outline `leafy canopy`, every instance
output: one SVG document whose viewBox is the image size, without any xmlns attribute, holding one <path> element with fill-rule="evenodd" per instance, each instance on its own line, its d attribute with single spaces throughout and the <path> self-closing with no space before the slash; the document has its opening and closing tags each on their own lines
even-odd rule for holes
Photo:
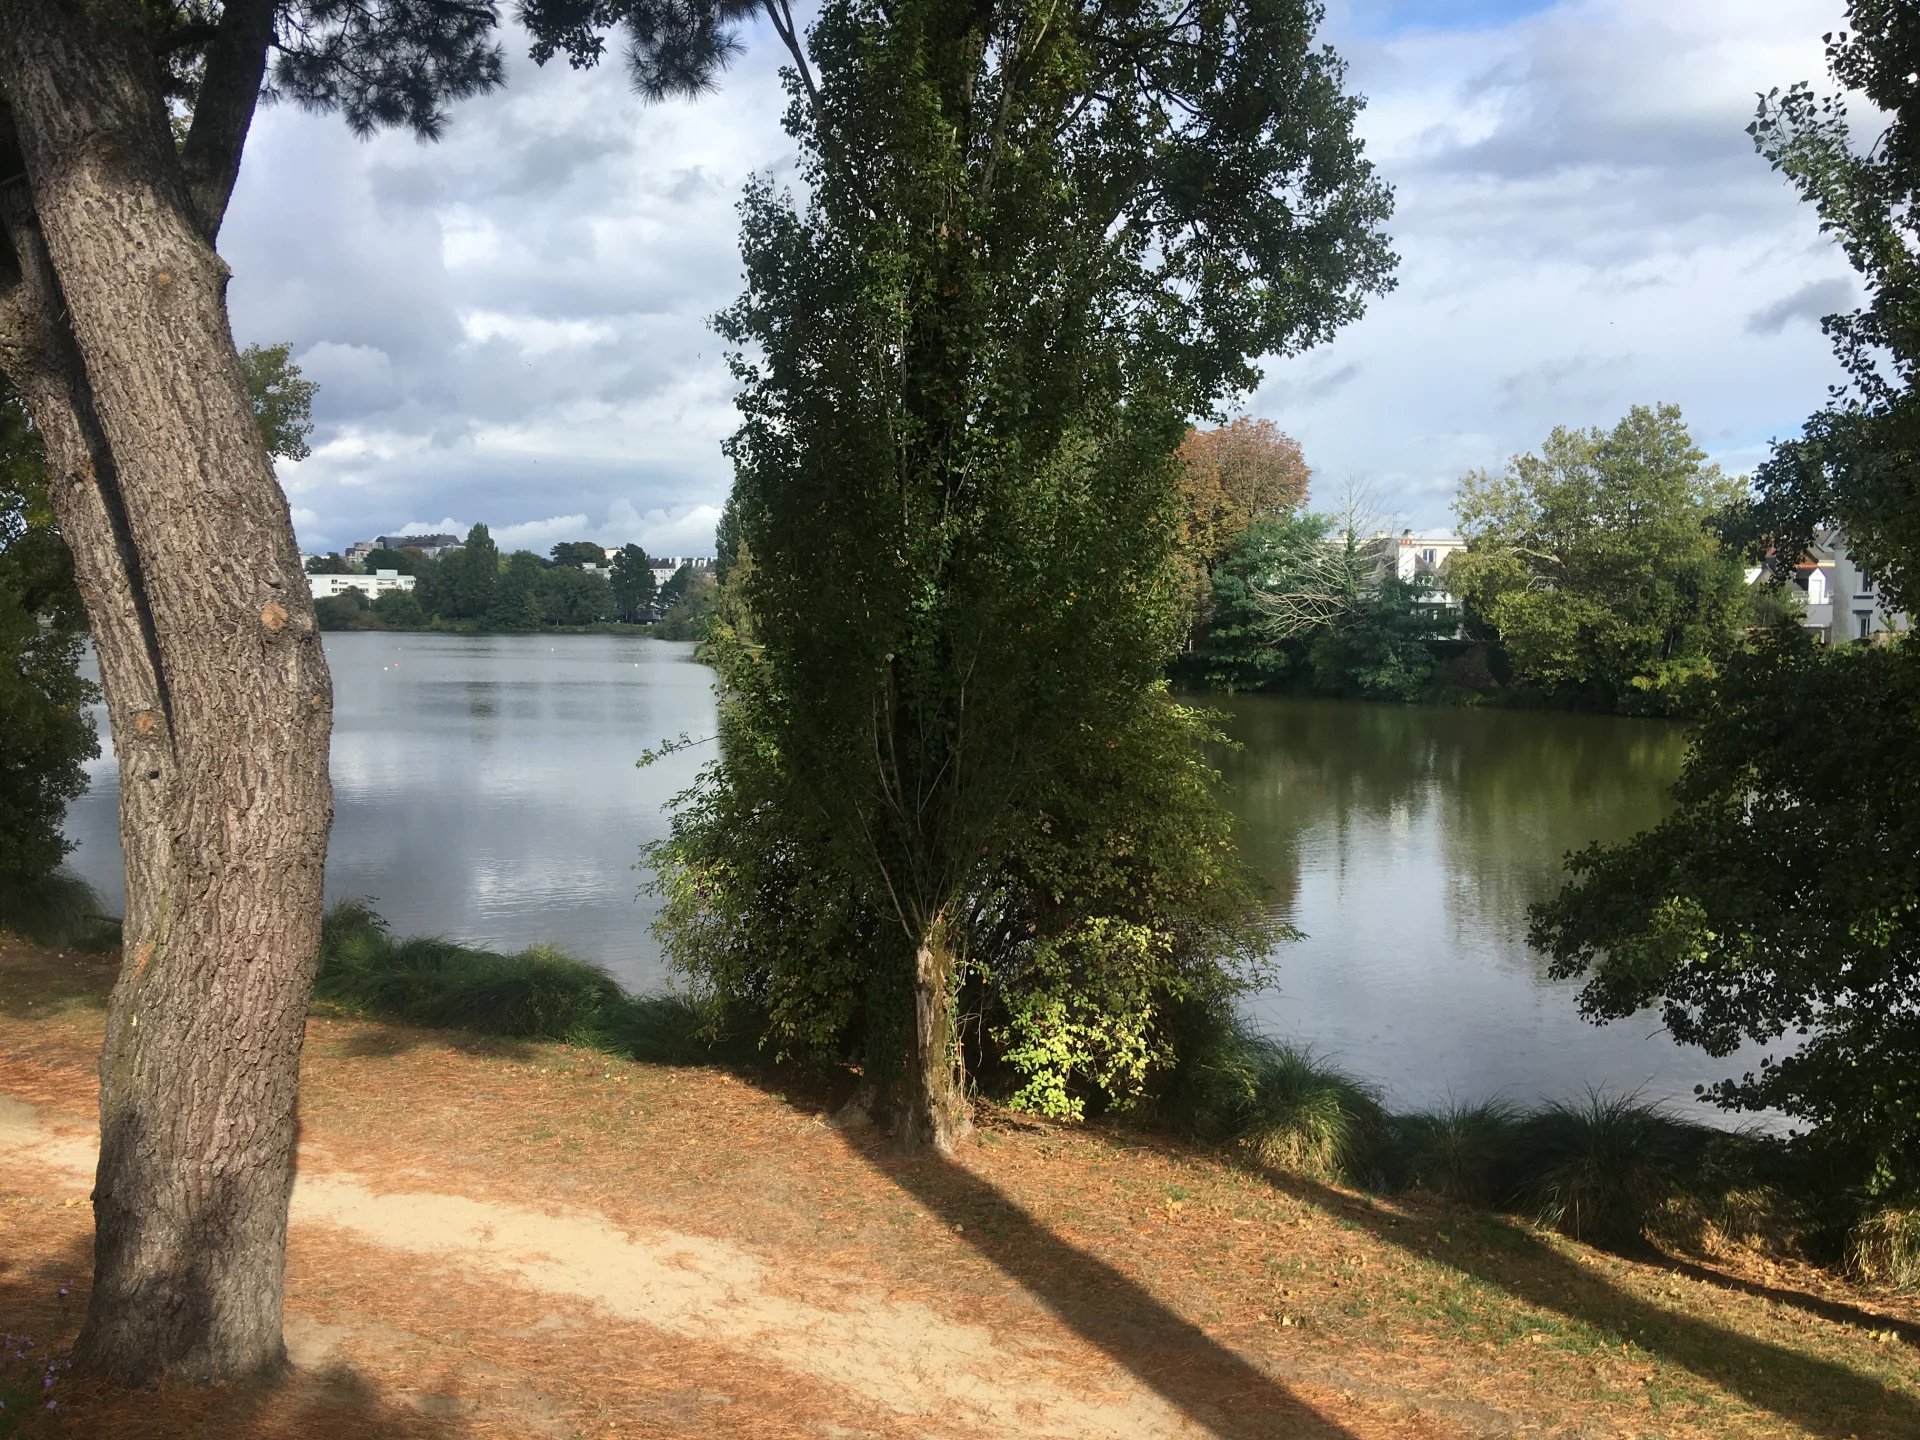
<svg viewBox="0 0 1920 1440">
<path fill-rule="evenodd" d="M 804 203 L 756 182 L 742 205 L 747 295 L 721 318 L 742 387 L 726 589 L 712 650 L 722 673 L 724 758 L 679 818 L 664 861 L 669 945 L 734 995 L 764 1002 L 782 1044 L 827 1047 L 862 1032 L 876 1072 L 897 1044 L 916 943 L 952 948 L 1034 1104 L 1070 1111 L 1089 1091 L 1132 1094 L 1161 1053 L 1150 1036 L 1180 1000 L 1227 983 L 1223 960 L 1251 955 L 1245 892 L 1194 744 L 1199 722 L 1167 700 L 1158 677 L 1182 630 L 1177 449 L 1191 417 L 1253 383 L 1257 358 L 1324 339 L 1387 282 L 1386 193 L 1360 155 L 1339 58 L 1310 44 L 1320 8 L 1294 0 L 1049 6 L 835 0 L 808 37 L 817 72 L 794 72 L 788 125 L 802 147 Z"/>
<path fill-rule="evenodd" d="M 1449 586 L 1475 616 L 1496 632 L 1517 680 L 1553 693 L 1588 692 L 1607 708 L 1655 713 L 1672 708 L 1686 683 L 1705 673 L 1745 624 L 1747 605 L 1739 556 L 1719 544 L 1712 522 L 1744 493 L 1741 481 L 1723 476 L 1694 444 L 1676 406 L 1636 407 L 1610 431 L 1554 429 L 1538 454 L 1516 455 L 1503 473 L 1471 472 L 1463 481 L 1454 507 L 1469 548 L 1449 564 Z"/>
</svg>

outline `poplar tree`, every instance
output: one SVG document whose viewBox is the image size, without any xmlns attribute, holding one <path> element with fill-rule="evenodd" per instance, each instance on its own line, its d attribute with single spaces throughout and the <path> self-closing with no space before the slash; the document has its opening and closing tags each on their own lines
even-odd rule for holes
<svg viewBox="0 0 1920 1440">
<path fill-rule="evenodd" d="M 680 910 L 713 933 L 753 931 L 818 947 L 817 991 L 867 996 L 869 1078 L 883 1081 L 900 1144 L 949 1149 L 967 1124 L 958 995 L 984 935 L 1018 931 L 1021 964 L 1064 977 L 1076 1000 L 1007 1018 L 1013 1048 L 1069 1050 L 1099 1030 L 1092 1068 L 1125 1071 L 1148 1042 L 1137 1028 L 1100 1031 L 1099 993 L 1133 1026 L 1146 994 L 1121 974 L 1155 975 L 1179 941 L 1181 897 L 1147 923 L 1128 918 L 1122 893 L 1159 895 L 1165 884 L 1141 811 L 1101 805 L 1103 794 L 1179 793 L 1195 844 L 1217 854 L 1203 792 L 1186 789 L 1189 733 L 1158 685 L 1181 626 L 1177 449 L 1191 420 L 1256 382 L 1258 358 L 1322 341 L 1388 283 L 1387 192 L 1362 156 L 1340 59 L 1312 39 L 1322 11 L 1304 0 L 1066 0 L 832 0 L 794 56 L 788 126 L 801 148 L 805 201 L 756 183 L 742 205 L 747 292 L 722 321 L 742 387 L 729 532 L 739 557 L 728 579 L 745 612 L 721 642 L 726 755 L 677 855 Z M 746 857 L 711 816 L 736 814 L 757 827 L 784 816 L 777 843 Z M 850 978 L 843 968 L 850 938 L 866 960 Z"/>
</svg>

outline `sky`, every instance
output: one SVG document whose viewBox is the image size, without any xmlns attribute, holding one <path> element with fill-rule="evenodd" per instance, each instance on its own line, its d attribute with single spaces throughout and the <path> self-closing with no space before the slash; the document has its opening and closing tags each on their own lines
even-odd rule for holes
<svg viewBox="0 0 1920 1440">
<path fill-rule="evenodd" d="M 1369 157 L 1396 192 L 1397 287 L 1323 348 L 1266 365 L 1263 383 L 1233 408 L 1274 421 L 1302 443 L 1321 505 L 1364 483 L 1393 524 L 1440 529 L 1461 475 L 1537 447 L 1554 426 L 1612 425 L 1634 404 L 1678 403 L 1702 448 L 1731 472 L 1746 473 L 1818 406 L 1839 373 L 1818 327 L 1821 315 L 1855 303 L 1853 273 L 1745 134 L 1758 91 L 1824 77 L 1820 36 L 1840 23 L 1841 0 L 1330 0 L 1323 37 L 1346 57 Z M 304 549 L 335 549 L 382 532 L 455 530 L 483 520 L 504 548 L 546 550 L 563 539 L 641 544 L 654 554 L 706 554 L 731 475 L 720 445 L 737 423 L 723 348 L 708 322 L 741 288 L 735 204 L 749 175 L 792 173 L 772 33 L 756 27 L 716 92 L 696 102 L 641 103 L 617 63 L 586 74 L 526 60 L 524 38 L 509 26 L 507 88 L 458 105 L 439 144 L 390 133 L 359 141 L 335 118 L 275 105 L 260 112 L 222 239 L 237 341 L 288 344 L 318 391 L 311 457 L 280 466 Z"/>
</svg>

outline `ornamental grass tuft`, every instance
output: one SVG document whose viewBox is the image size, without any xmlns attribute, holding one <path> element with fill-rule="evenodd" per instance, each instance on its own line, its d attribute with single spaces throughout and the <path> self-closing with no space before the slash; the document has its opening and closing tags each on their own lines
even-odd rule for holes
<svg viewBox="0 0 1920 1440">
<path fill-rule="evenodd" d="M 1849 1233 L 1846 1250 L 1846 1269 L 1853 1278 L 1862 1282 L 1901 1291 L 1920 1291 L 1920 1207 L 1887 1207 L 1874 1212 L 1856 1224 Z"/>
<path fill-rule="evenodd" d="M 1682 1120 L 1634 1095 L 1612 1096 L 1592 1091 L 1582 1103 L 1555 1102 L 1520 1119 L 1513 1132 L 1514 1199 L 1536 1221 L 1579 1240 L 1601 1245 L 1630 1246 L 1643 1242 L 1661 1209 L 1686 1190 L 1686 1178 L 1695 1173 L 1714 1131 Z"/>
<path fill-rule="evenodd" d="M 1518 1111 L 1501 1101 L 1455 1105 L 1439 1111 L 1395 1116 L 1388 1121 L 1387 1170 L 1396 1187 L 1419 1189 L 1460 1204 L 1482 1207 L 1496 1206 L 1512 1193 L 1515 1137 L 1519 1121 Z"/>
<path fill-rule="evenodd" d="M 1210 1032 L 1192 1035 L 1162 1099 L 1162 1112 L 1179 1128 L 1199 1139 L 1227 1144 L 1259 1165 L 1337 1183 L 1363 1183 L 1376 1171 L 1384 1121 L 1378 1091 L 1311 1054 L 1259 1033 L 1239 1019 L 1222 1019 Z"/>
</svg>

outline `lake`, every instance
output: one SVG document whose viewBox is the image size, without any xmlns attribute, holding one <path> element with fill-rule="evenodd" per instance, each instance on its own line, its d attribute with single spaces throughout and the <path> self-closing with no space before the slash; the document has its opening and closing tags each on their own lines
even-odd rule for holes
<svg viewBox="0 0 1920 1440">
<path fill-rule="evenodd" d="M 1619 839 L 1657 820 L 1684 752 L 1676 725 L 1598 717 L 1214 696 L 1241 748 L 1220 756 L 1244 854 L 1268 884 L 1272 912 L 1306 934 L 1277 952 L 1277 985 L 1248 1002 L 1259 1022 L 1378 1082 L 1401 1107 L 1500 1094 L 1521 1102 L 1603 1086 L 1692 1103 L 1692 1086 L 1731 1067 L 1672 1045 L 1653 1017 L 1596 1028 L 1578 1019 L 1570 987 L 1550 982 L 1524 940 L 1526 906 L 1556 888 L 1561 855 L 1594 839 Z M 636 769 L 641 750 L 683 733 L 700 742 L 713 736 L 712 678 L 686 645 L 615 636 L 526 637 L 359 633 L 325 637 L 337 695 L 332 764 L 337 810 L 326 879 L 329 898 L 368 897 L 399 934 L 427 932 L 507 950 L 546 940 L 604 965 L 632 989 L 666 980 L 638 865 L 640 846 L 666 833 L 666 806 L 712 754 L 707 743 Z M 69 818 L 75 869 L 120 905 L 115 769 L 103 756 Z"/>
</svg>

